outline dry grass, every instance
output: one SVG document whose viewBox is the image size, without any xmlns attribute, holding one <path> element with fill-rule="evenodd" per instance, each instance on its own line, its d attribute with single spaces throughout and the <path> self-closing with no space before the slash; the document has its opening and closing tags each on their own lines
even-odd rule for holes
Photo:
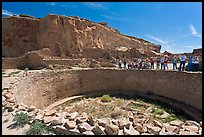
<svg viewBox="0 0 204 137">
<path fill-rule="evenodd" d="M 91 116 L 95 117 L 96 118 L 117 118 L 122 117 L 127 118 L 128 116 L 128 111 L 134 111 L 141 112 L 145 112 L 145 110 L 151 106 L 153 111 L 152 110 L 151 116 L 152 118 L 157 119 L 157 118 L 158 115 L 162 115 L 164 112 L 164 108 L 163 108 L 159 105 L 152 104 L 148 102 L 146 102 L 140 99 L 128 99 L 113 97 L 108 96 L 110 95 L 106 95 L 104 96 L 92 98 L 83 98 L 83 99 L 72 102 L 69 102 L 69 104 L 63 104 L 60 108 L 59 106 L 58 111 L 64 111 L 64 110 L 71 113 L 76 111 L 81 114 L 84 112 L 85 112 Z M 168 122 L 175 118 L 177 118 L 172 116 L 165 119 L 158 119 L 159 120 L 164 122 Z"/>
</svg>

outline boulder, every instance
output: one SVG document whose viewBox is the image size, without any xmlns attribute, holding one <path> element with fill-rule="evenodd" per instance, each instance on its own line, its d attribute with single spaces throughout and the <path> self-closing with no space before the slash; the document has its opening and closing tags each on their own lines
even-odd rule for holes
<svg viewBox="0 0 204 137">
<path fill-rule="evenodd" d="M 164 126 L 167 132 L 170 133 L 175 132 L 173 133 L 178 133 L 179 131 L 179 127 L 176 126 L 166 125 Z"/>
<path fill-rule="evenodd" d="M 95 134 L 91 131 L 86 131 L 81 134 L 83 135 L 93 135 Z"/>
<path fill-rule="evenodd" d="M 81 135 L 80 131 L 76 128 L 72 129 L 69 129 L 68 132 L 72 135 Z"/>
<path fill-rule="evenodd" d="M 181 126 L 184 122 L 180 120 L 174 120 L 170 122 L 170 125 L 175 126 L 181 127 Z"/>
<path fill-rule="evenodd" d="M 46 124 L 50 123 L 53 119 L 53 116 L 44 116 L 43 119 L 44 123 Z"/>
<path fill-rule="evenodd" d="M 153 122 L 155 126 L 157 126 L 161 128 L 163 127 L 163 124 L 160 122 L 156 120 L 153 121 Z"/>
<path fill-rule="evenodd" d="M 140 135 L 140 133 L 131 126 L 130 126 L 129 131 L 128 128 L 127 130 L 125 126 L 123 132 L 124 134 L 125 135 Z"/>
<path fill-rule="evenodd" d="M 69 121 L 69 120 L 65 122 L 64 126 L 68 129 L 73 129 L 77 126 L 75 121 Z"/>
<path fill-rule="evenodd" d="M 67 134 L 68 130 L 63 126 L 59 125 L 57 125 L 55 129 L 56 131 L 62 134 Z"/>
<path fill-rule="evenodd" d="M 92 126 L 95 126 L 97 124 L 97 120 L 96 120 L 91 116 L 89 116 L 87 122 L 89 124 Z"/>
<path fill-rule="evenodd" d="M 98 121 L 98 125 L 104 127 L 107 125 L 108 125 L 112 122 L 109 121 L 111 120 L 107 118 L 104 118 L 96 120 Z"/>
<path fill-rule="evenodd" d="M 36 107 L 35 106 L 32 106 L 28 107 L 28 111 L 27 109 L 28 112 L 35 111 Z"/>
<path fill-rule="evenodd" d="M 200 128 L 200 124 L 195 121 L 189 120 L 187 120 L 187 122 L 186 120 L 184 124 L 188 126 L 198 126 L 196 127 Z"/>
<path fill-rule="evenodd" d="M 62 119 L 61 119 L 58 117 L 53 117 L 53 119 L 51 121 L 51 126 L 62 125 L 63 123 L 62 124 Z"/>
<path fill-rule="evenodd" d="M 139 123 L 137 123 L 134 127 L 138 132 L 143 133 L 145 132 L 143 126 Z"/>
<path fill-rule="evenodd" d="M 188 126 L 183 125 L 182 128 L 186 130 L 187 131 L 194 132 L 198 132 L 199 130 L 199 128 L 198 127 L 194 125 Z"/>
<path fill-rule="evenodd" d="M 106 129 L 104 127 L 97 125 L 93 127 L 92 132 L 96 135 L 105 135 L 104 129 Z"/>
<path fill-rule="evenodd" d="M 161 128 L 156 126 L 151 126 L 147 125 L 148 132 L 154 134 L 154 135 L 158 135 L 161 130 Z"/>
<path fill-rule="evenodd" d="M 43 115 L 41 114 L 37 114 L 35 117 L 36 120 L 38 120 L 42 121 L 43 119 Z"/>
<path fill-rule="evenodd" d="M 115 125 L 111 124 L 107 125 L 106 124 L 104 131 L 107 135 L 118 135 L 119 129 L 119 127 Z"/>
<path fill-rule="evenodd" d="M 72 112 L 74 113 L 70 113 L 66 116 L 68 116 L 69 120 L 75 120 L 79 115 L 79 113 L 77 112 Z"/>
<path fill-rule="evenodd" d="M 125 126 L 128 130 L 131 124 L 132 124 L 128 119 L 124 118 L 123 119 L 119 119 L 119 129 L 123 129 Z"/>
<path fill-rule="evenodd" d="M 85 122 L 86 123 L 80 123 L 78 126 L 78 128 L 81 133 L 86 131 L 90 131 L 94 128 L 92 126 Z"/>
</svg>

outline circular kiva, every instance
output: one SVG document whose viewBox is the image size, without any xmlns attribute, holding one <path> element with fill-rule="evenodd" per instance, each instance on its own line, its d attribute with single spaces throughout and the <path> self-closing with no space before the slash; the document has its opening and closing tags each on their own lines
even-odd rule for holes
<svg viewBox="0 0 204 137">
<path fill-rule="evenodd" d="M 147 98 L 158 100 L 172 105 L 182 110 L 197 120 L 202 120 L 202 73 L 191 73 L 187 72 L 146 70 L 125 70 L 114 68 L 93 69 L 87 68 L 88 69 L 82 68 L 84 69 L 80 69 L 48 70 L 37 70 L 28 72 L 27 76 L 20 76 L 20 80 L 15 84 L 14 90 L 14 94 L 18 103 L 22 103 L 28 106 L 34 105 L 38 108 L 43 109 L 56 102 L 57 101 L 70 97 L 78 95 L 85 95 L 110 94 L 127 94 L 125 95 L 137 94 Z"/>
</svg>

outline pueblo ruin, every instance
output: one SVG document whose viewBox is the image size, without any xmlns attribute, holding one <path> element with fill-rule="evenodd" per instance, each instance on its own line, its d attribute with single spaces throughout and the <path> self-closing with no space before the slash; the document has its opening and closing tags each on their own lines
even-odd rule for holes
<svg viewBox="0 0 204 137">
<path fill-rule="evenodd" d="M 116 94 L 133 95 L 137 94 L 143 97 L 164 102 L 180 109 L 185 113 L 191 116 L 195 121 L 187 124 L 183 122 L 176 121 L 171 123 L 167 127 L 176 129 L 171 131 L 172 134 L 202 134 L 202 72 L 160 71 L 162 70 L 137 70 L 119 69 L 117 66 L 117 59 L 124 56 L 130 59 L 146 57 L 159 57 L 165 54 L 171 58 L 176 55 L 168 52 L 160 53 L 161 45 L 157 45 L 142 39 L 122 34 L 116 29 L 112 28 L 105 22 L 96 23 L 83 18 L 50 14 L 43 18 L 36 18 L 27 15 L 23 15 L 7 17 L 2 19 L 2 69 L 6 70 L 15 69 L 21 70 L 18 75 L 10 77 L 2 77 L 3 82 L 2 91 L 2 107 L 9 109 L 10 112 L 16 113 L 20 110 L 34 113 L 33 117 L 43 120 L 47 117 L 56 115 L 56 112 L 51 110 L 57 102 L 70 98 L 83 95 L 92 96 L 100 95 L 104 93 L 113 95 Z M 168 130 L 162 130 L 165 124 L 155 124 L 146 126 L 146 131 L 142 130 L 144 123 L 140 124 L 141 126 L 140 131 L 138 124 L 132 126 L 124 125 L 128 128 L 121 128 L 121 125 L 113 124 L 106 124 L 103 126 L 93 124 L 92 127 L 88 127 L 87 123 L 83 125 L 79 121 L 78 126 L 74 124 L 74 128 L 70 128 L 70 122 L 59 122 L 54 127 L 62 132 L 77 128 L 80 134 L 114 134 L 138 134 L 170 134 Z M 191 53 L 185 54 L 195 54 L 202 58 L 202 49 L 196 49 Z M 184 126 L 196 126 L 187 128 Z M 53 122 L 51 119 L 48 123 Z"/>
</svg>

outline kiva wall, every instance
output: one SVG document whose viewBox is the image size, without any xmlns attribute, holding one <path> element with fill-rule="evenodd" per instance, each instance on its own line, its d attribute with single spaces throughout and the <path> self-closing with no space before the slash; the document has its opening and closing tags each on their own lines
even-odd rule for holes
<svg viewBox="0 0 204 137">
<path fill-rule="evenodd" d="M 108 68 L 106 69 L 89 69 L 67 70 L 58 70 L 34 71 L 28 72 L 28 76 L 21 76 L 16 84 L 14 88 L 14 93 L 16 97 L 18 103 L 23 103 L 29 106 L 33 105 L 39 108 L 44 108 L 57 101 L 70 96 L 83 94 L 98 93 L 112 93 L 116 92 L 125 94 L 136 93 L 150 93 L 161 96 L 181 102 L 194 108 L 202 111 L 202 73 L 194 73 L 171 71 L 143 70 L 130 70 L 112 69 Z"/>
</svg>

